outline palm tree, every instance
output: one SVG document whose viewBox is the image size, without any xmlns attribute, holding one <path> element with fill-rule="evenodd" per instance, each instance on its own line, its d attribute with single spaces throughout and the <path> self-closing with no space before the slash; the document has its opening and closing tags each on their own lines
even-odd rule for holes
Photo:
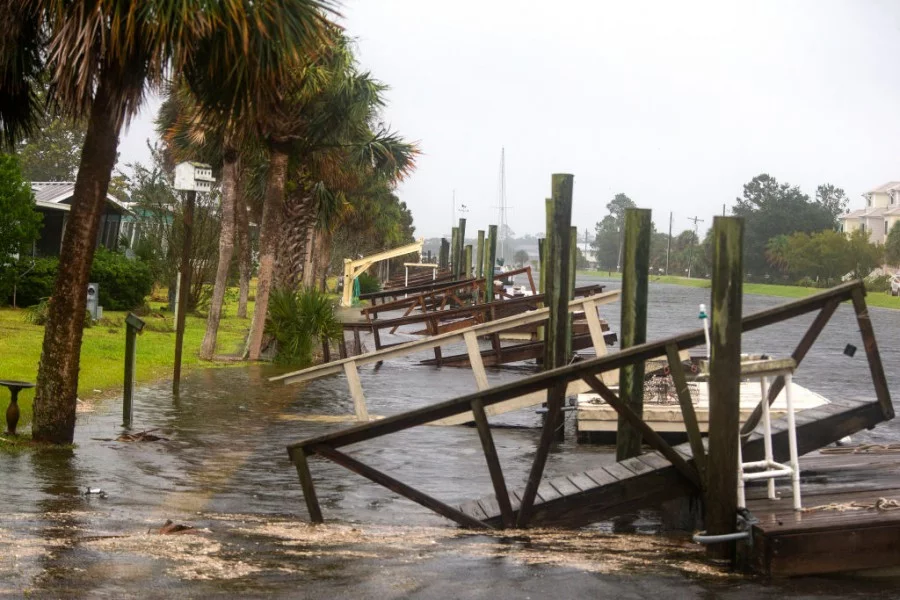
<svg viewBox="0 0 900 600">
<path fill-rule="evenodd" d="M 168 73 L 182 74 L 208 112 L 236 120 L 253 106 L 279 95 L 288 64 L 305 48 L 318 42 L 331 0 L 223 0 L 198 4 L 184 0 L 144 0 L 140 2 L 32 0 L 0 0 L 0 136 L 8 145 L 30 133 L 42 113 L 35 90 L 49 78 L 48 105 L 66 116 L 86 119 L 87 128 L 57 278 L 46 327 L 34 405 L 33 438 L 39 441 L 69 444 L 73 440 L 80 351 L 85 310 L 84 295 L 122 125 L 138 111 L 146 91 L 160 89 Z"/>
</svg>

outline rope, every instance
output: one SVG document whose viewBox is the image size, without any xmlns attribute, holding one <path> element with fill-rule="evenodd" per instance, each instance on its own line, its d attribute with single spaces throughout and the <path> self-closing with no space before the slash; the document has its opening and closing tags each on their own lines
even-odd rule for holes
<svg viewBox="0 0 900 600">
<path fill-rule="evenodd" d="M 816 511 L 824 511 L 833 510 L 839 512 L 843 512 L 851 510 L 874 510 L 882 512 L 900 509 L 900 501 L 882 497 L 872 502 L 864 502 L 856 501 L 848 503 L 833 503 L 801 509 L 804 513 Z"/>
<path fill-rule="evenodd" d="M 835 447 L 823 448 L 819 451 L 824 454 L 887 454 L 900 453 L 900 444 L 894 443 L 892 444 L 865 444 L 857 446 L 847 447 Z"/>
</svg>

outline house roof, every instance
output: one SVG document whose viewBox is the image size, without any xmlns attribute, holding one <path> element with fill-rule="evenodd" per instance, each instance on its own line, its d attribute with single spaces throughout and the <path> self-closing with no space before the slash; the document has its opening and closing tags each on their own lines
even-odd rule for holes
<svg viewBox="0 0 900 600">
<path fill-rule="evenodd" d="M 36 204 L 48 208 L 52 208 L 48 205 L 60 205 L 71 199 L 74 194 L 75 182 L 57 182 L 31 182 L 31 188 L 35 196 Z M 126 206 L 113 196 L 107 193 L 106 197 L 107 201 L 123 212 L 130 212 Z"/>
<path fill-rule="evenodd" d="M 900 181 L 893 181 L 883 184 L 883 185 L 868 191 L 867 194 L 880 193 L 886 193 L 892 190 L 896 189 L 900 189 Z"/>
<path fill-rule="evenodd" d="M 888 209 L 881 207 L 872 207 L 874 208 L 859 209 L 840 216 L 839 218 L 843 220 L 852 219 L 883 217 L 891 211 L 897 209 Z"/>
</svg>

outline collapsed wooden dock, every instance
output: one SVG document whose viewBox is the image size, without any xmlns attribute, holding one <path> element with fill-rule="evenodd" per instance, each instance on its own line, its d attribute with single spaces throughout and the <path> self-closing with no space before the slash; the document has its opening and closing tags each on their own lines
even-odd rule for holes
<svg viewBox="0 0 900 600">
<path fill-rule="evenodd" d="M 326 458 L 464 526 L 478 528 L 519 527 L 537 524 L 580 526 L 627 512 L 637 507 L 684 495 L 698 496 L 704 492 L 704 474 L 711 466 L 689 396 L 679 394 L 689 442 L 674 447 L 666 442 L 601 381 L 600 375 L 665 355 L 674 374 L 680 366 L 679 352 L 705 343 L 704 331 L 696 330 L 681 335 L 633 346 L 616 353 L 547 371 L 510 384 L 481 388 L 475 393 L 325 435 L 310 438 L 287 446 L 289 455 L 297 471 L 311 519 L 316 523 L 323 520 L 308 459 L 309 455 Z M 523 395 L 537 395 L 581 380 L 603 396 L 611 406 L 642 434 L 652 452 L 569 476 L 543 480 L 543 464 L 532 472 L 523 491 L 508 489 L 489 427 L 487 409 Z M 464 413 L 473 415 L 495 493 L 455 508 L 341 452 L 340 448 L 436 421 L 453 419 Z M 818 310 L 818 314 L 792 354 L 794 364 L 800 364 L 841 301 L 852 300 L 875 390 L 875 400 L 860 402 L 840 398 L 823 407 L 796 414 L 799 452 L 808 453 L 895 416 L 864 297 L 863 282 L 852 282 L 821 293 L 741 318 L 740 332 L 754 330 Z M 743 457 L 754 461 L 764 454 L 758 414 L 756 410 L 744 427 Z M 785 420 L 773 421 L 775 458 L 782 460 L 787 452 Z M 783 377 L 775 380 L 763 402 L 773 402 L 784 385 Z M 548 451 L 549 439 L 542 435 L 539 453 Z"/>
</svg>

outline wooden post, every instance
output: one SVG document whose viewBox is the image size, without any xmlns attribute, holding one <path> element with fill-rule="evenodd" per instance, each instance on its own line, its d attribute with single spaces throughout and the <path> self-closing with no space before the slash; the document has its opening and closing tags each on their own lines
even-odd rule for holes
<svg viewBox="0 0 900 600">
<path fill-rule="evenodd" d="M 476 268 L 476 277 L 480 279 L 484 276 L 484 265 L 485 243 L 485 230 L 478 230 L 477 235 L 476 258 L 475 262 Z"/>
<path fill-rule="evenodd" d="M 494 279 L 496 256 L 496 249 L 498 229 L 497 225 L 489 225 L 488 246 L 485 255 L 485 291 L 486 289 L 485 300 L 488 303 L 493 302 L 494 296 Z"/>
<path fill-rule="evenodd" d="M 569 174 L 552 174 L 552 199 L 547 202 L 547 237 L 545 243 L 546 264 L 550 266 L 544 278 L 546 284 L 545 299 L 549 308 L 548 322 L 546 332 L 544 364 L 547 370 L 566 365 L 568 359 L 567 350 L 571 342 L 571 330 L 568 326 L 568 304 L 570 300 L 569 283 L 570 232 L 574 176 Z M 540 440 L 522 497 L 517 523 L 521 527 L 527 525 L 544 469 L 552 441 L 557 438 L 562 420 L 562 409 L 566 394 L 566 383 L 552 385 L 547 392 L 547 408 Z"/>
<path fill-rule="evenodd" d="M 622 275 L 620 349 L 646 343 L 650 241 L 652 229 L 651 211 L 647 209 L 626 209 Z M 619 394 L 623 402 L 639 417 L 643 416 L 644 361 L 639 361 L 635 364 L 621 367 L 619 377 Z M 617 432 L 617 461 L 621 461 L 641 454 L 642 435 L 625 419 L 619 414 Z"/>
<path fill-rule="evenodd" d="M 176 321 L 176 332 L 173 379 L 173 394 L 178 395 L 180 382 L 185 319 L 187 311 L 191 277 L 191 267 L 190 263 L 193 227 L 193 217 L 196 195 L 196 191 L 187 191 L 183 217 L 183 233 L 184 237 L 182 250 L 179 303 L 179 310 Z"/>
<path fill-rule="evenodd" d="M 455 261 L 459 263 L 460 267 L 458 271 L 458 274 L 461 278 L 466 272 L 464 261 L 465 247 L 465 240 L 466 218 L 460 218 L 458 228 L 458 249 L 457 247 L 458 257 L 455 257 Z"/>
<path fill-rule="evenodd" d="M 473 249 L 472 245 L 466 245 L 465 248 L 463 263 L 464 266 L 465 276 L 469 280 L 472 276 L 472 261 Z"/>
<path fill-rule="evenodd" d="M 713 225 L 713 249 L 710 352 L 709 383 L 709 449 L 707 459 L 707 490 L 705 502 L 705 522 L 707 535 L 734 533 L 736 525 L 740 397 L 742 309 L 742 248 L 744 224 L 741 218 L 716 216 Z M 710 544 L 707 549 L 710 556 L 721 559 L 732 559 L 734 552 L 734 543 Z"/>
<path fill-rule="evenodd" d="M 544 245 L 545 241 L 544 238 L 538 238 L 538 255 L 539 281 L 539 292 L 543 294 L 545 291 L 545 279 L 544 279 L 546 271 L 544 261 L 545 256 Z"/>
<path fill-rule="evenodd" d="M 451 234 L 450 251 L 449 258 L 451 270 L 454 279 L 458 279 L 459 275 L 459 231 L 458 227 L 452 227 Z"/>
<path fill-rule="evenodd" d="M 126 324 L 125 363 L 124 370 L 123 411 L 123 426 L 127 428 L 131 428 L 133 419 L 133 394 L 135 374 L 135 360 L 136 354 L 135 350 L 136 342 L 137 330 Z"/>
<path fill-rule="evenodd" d="M 440 269 L 447 269 L 448 267 L 449 246 L 446 238 L 442 238 L 440 247 L 439 252 L 438 264 Z"/>
<path fill-rule="evenodd" d="M 294 464 L 300 481 L 311 522 L 314 523 L 322 523 L 323 519 L 311 474 L 309 470 L 307 458 L 303 448 L 288 450 L 289 456 Z"/>
</svg>

